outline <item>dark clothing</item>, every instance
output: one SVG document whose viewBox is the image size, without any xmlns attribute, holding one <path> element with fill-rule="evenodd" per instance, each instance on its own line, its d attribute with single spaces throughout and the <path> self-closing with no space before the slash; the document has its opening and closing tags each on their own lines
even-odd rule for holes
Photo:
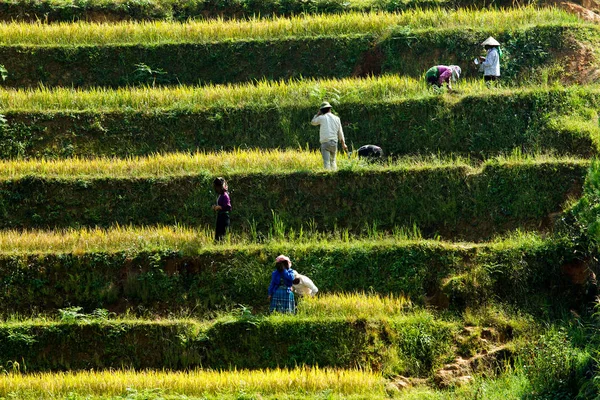
<svg viewBox="0 0 600 400">
<path fill-rule="evenodd" d="M 217 215 L 216 226 L 215 241 L 222 241 L 224 238 L 230 226 L 230 218 L 228 210 L 225 212 L 219 211 Z"/>
<path fill-rule="evenodd" d="M 427 76 L 426 78 L 426 82 L 431 85 L 439 86 L 438 81 L 438 80 L 437 76 Z"/>
<path fill-rule="evenodd" d="M 499 77 L 497 76 L 489 75 L 485 75 L 484 77 L 484 81 L 486 82 L 491 81 L 497 81 Z"/>
<path fill-rule="evenodd" d="M 380 147 L 373 145 L 364 145 L 358 149 L 358 156 L 360 157 L 373 158 L 381 158 L 383 155 L 383 151 Z"/>
<path fill-rule="evenodd" d="M 216 223 L 215 241 L 222 241 L 224 238 L 230 226 L 230 218 L 229 213 L 232 209 L 231 203 L 229 195 L 226 190 L 224 193 L 218 196 L 217 201 L 217 205 L 221 207 L 221 210 L 218 211 Z"/>
<path fill-rule="evenodd" d="M 230 198 L 228 192 L 225 191 L 223 194 L 219 195 L 218 199 L 217 200 L 217 205 L 222 207 L 220 211 L 231 211 L 232 209 Z"/>
</svg>

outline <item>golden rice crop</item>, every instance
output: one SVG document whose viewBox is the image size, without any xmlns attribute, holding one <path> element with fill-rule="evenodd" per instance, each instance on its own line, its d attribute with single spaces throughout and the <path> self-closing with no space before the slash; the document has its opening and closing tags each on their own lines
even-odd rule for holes
<svg viewBox="0 0 600 400">
<path fill-rule="evenodd" d="M 316 368 L 277 369 L 267 370 L 213 371 L 197 370 L 182 372 L 152 371 L 133 371 L 129 370 L 70 372 L 24 374 L 8 374 L 0 377 L 0 396 L 6 396 L 11 393 L 32 392 L 39 393 L 40 398 L 73 392 L 80 394 L 101 395 L 124 395 L 128 388 L 139 390 L 144 389 L 163 389 L 167 392 L 188 395 L 204 395 L 244 391 L 265 394 L 301 392 L 314 393 L 326 390 L 342 394 L 382 394 L 384 387 L 384 379 L 379 375 L 365 371 L 351 370 L 322 369 Z"/>
<path fill-rule="evenodd" d="M 76 89 L 72 88 L 56 88 L 0 89 L 0 112 L 15 111 L 49 111 L 53 110 L 106 112 L 126 109 L 127 110 L 158 112 L 166 110 L 199 110 L 214 109 L 217 114 L 219 109 L 227 107 L 238 108 L 249 106 L 278 107 L 292 106 L 317 107 L 324 100 L 331 101 L 335 109 L 338 104 L 355 103 L 369 103 L 397 101 L 428 96 L 441 96 L 432 91 L 422 80 L 395 75 L 386 75 L 376 77 L 332 79 L 308 79 L 284 81 L 270 81 L 264 80 L 259 82 L 221 85 L 209 85 L 201 87 L 183 86 L 170 87 L 103 88 Z M 541 90 L 539 85 L 511 87 L 507 84 L 491 93 L 480 78 L 475 80 L 461 80 L 455 87 L 455 93 L 443 95 L 449 99 L 458 100 L 467 95 L 493 95 L 497 96 L 527 93 L 533 90 Z M 593 92 L 599 90 L 597 85 L 587 85 L 586 91 Z M 561 87 L 553 86 L 557 91 Z"/>
<path fill-rule="evenodd" d="M 188 255 L 193 255 L 216 246 L 233 248 L 259 246 L 257 243 L 253 243 L 248 233 L 238 232 L 232 235 L 228 244 L 214 245 L 214 227 L 192 228 L 176 226 L 128 227 L 116 226 L 109 228 L 91 228 L 47 230 L 0 230 L 0 253 L 5 254 L 34 253 L 70 253 L 79 254 L 91 252 L 115 252 L 119 251 L 132 252 L 157 249 L 167 249 L 181 252 Z M 417 244 L 418 237 L 412 237 L 409 233 L 399 232 L 392 234 L 381 233 L 377 240 L 353 237 L 346 231 L 323 233 L 307 231 L 302 238 L 290 239 L 294 247 L 311 246 L 374 246 L 379 244 L 409 242 Z M 442 243 L 437 241 L 422 240 L 418 243 Z M 272 239 L 267 243 L 278 244 L 280 239 Z"/>
<path fill-rule="evenodd" d="M 508 10 L 474 10 L 462 9 L 454 11 L 439 10 L 411 10 L 398 13 L 373 12 L 326 15 L 303 15 L 290 17 L 254 18 L 247 20 L 218 20 L 181 22 L 154 21 L 148 22 L 90 23 L 84 22 L 47 24 L 42 22 L 32 23 L 13 22 L 0 24 L 0 45 L 84 45 L 130 44 L 137 43 L 145 44 L 217 41 L 227 39 L 271 39 L 281 37 L 302 37 L 324 35 L 365 34 L 380 34 L 396 27 L 403 27 L 412 29 L 443 28 L 484 28 L 491 31 L 496 31 L 522 26 L 559 23 L 564 24 L 583 23 L 578 17 L 555 8 L 536 9 L 533 6 Z"/>
<path fill-rule="evenodd" d="M 181 252 L 187 255 L 192 255 L 212 249 L 216 246 L 230 248 L 243 248 L 247 250 L 254 247 L 284 244 L 290 245 L 298 249 L 305 247 L 332 247 L 340 248 L 356 246 L 363 247 L 415 244 L 465 249 L 480 246 L 472 243 L 449 243 L 437 240 L 426 240 L 421 238 L 417 232 L 413 233 L 400 230 L 392 233 L 378 232 L 375 238 L 349 235 L 347 231 L 339 231 L 324 233 L 307 231 L 302 238 L 275 238 L 262 244 L 254 243 L 248 232 L 235 232 L 227 244 L 214 245 L 214 227 L 194 228 L 178 226 L 129 227 L 117 226 L 109 228 L 91 228 L 47 230 L 0 230 L 0 254 L 12 254 L 33 253 L 37 254 L 58 253 L 69 253 L 78 254 L 96 252 L 136 252 L 150 250 L 167 249 Z M 536 233 L 519 232 L 502 237 L 497 237 L 492 243 L 484 244 L 496 248 L 510 248 L 520 244 L 532 245 L 543 241 Z M 318 308 L 322 306 L 315 303 L 314 307 Z"/>
<path fill-rule="evenodd" d="M 411 300 L 403 296 L 381 296 L 373 294 L 359 293 L 343 293 L 332 295 L 320 295 L 313 297 L 304 297 L 299 301 L 298 310 L 298 315 L 315 316 L 320 315 L 330 317 L 368 317 L 373 318 L 398 315 L 412 308 Z"/>
<path fill-rule="evenodd" d="M 280 150 L 238 150 L 223 152 L 172 153 L 147 156 L 140 156 L 128 157 L 123 159 L 102 157 L 90 159 L 80 158 L 58 159 L 0 160 L 0 179 L 12 179 L 30 175 L 49 177 L 103 177 L 128 178 L 135 177 L 139 178 L 152 177 L 198 175 L 203 173 L 216 174 L 230 174 L 238 172 L 301 171 L 316 171 L 322 169 L 321 155 L 314 151 Z"/>
<path fill-rule="evenodd" d="M 91 179 L 102 178 L 146 178 L 192 176 L 197 176 L 205 174 L 231 176 L 241 173 L 273 173 L 310 172 L 331 173 L 323 170 L 321 156 L 318 151 L 302 150 L 255 149 L 243 150 L 238 149 L 231 151 L 184 153 L 172 153 L 122 158 L 106 157 L 88 158 L 0 160 L 0 180 L 9 180 L 32 176 L 48 178 L 75 179 L 87 178 Z M 430 156 L 407 156 L 381 163 L 373 164 L 360 159 L 355 154 L 349 155 L 341 155 L 338 165 L 341 170 L 362 170 L 377 171 L 407 169 L 419 170 L 443 168 L 465 168 L 471 173 L 477 173 L 488 164 L 533 164 L 554 163 L 589 164 L 588 160 L 567 156 L 558 157 L 545 154 L 523 154 L 493 157 L 483 162 L 452 156 L 444 157 Z"/>
<path fill-rule="evenodd" d="M 288 81 L 269 81 L 265 80 L 255 83 L 216 85 L 209 85 L 201 87 L 184 86 L 155 88 L 145 87 L 111 89 L 107 88 L 92 88 L 88 89 L 58 88 L 0 89 L 0 109 L 29 111 L 42 110 L 92 110 L 97 112 L 117 110 L 125 108 L 135 110 L 188 109 L 192 110 L 213 107 L 243 107 L 247 105 L 266 106 L 307 105 L 317 106 L 324 99 L 332 100 L 334 105 L 345 102 L 399 100 L 409 96 L 429 94 L 424 83 L 419 80 L 392 75 L 382 77 L 331 79 L 308 79 Z M 485 88 L 480 81 L 462 82 L 460 87 L 462 91 L 479 92 Z"/>
</svg>

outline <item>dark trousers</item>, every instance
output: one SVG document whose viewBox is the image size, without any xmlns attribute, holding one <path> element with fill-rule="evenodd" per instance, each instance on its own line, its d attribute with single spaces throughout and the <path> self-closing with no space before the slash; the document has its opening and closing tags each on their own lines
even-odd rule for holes
<svg viewBox="0 0 600 400">
<path fill-rule="evenodd" d="M 438 77 L 434 76 L 425 77 L 428 84 L 439 87 Z"/>
<path fill-rule="evenodd" d="M 224 238 L 230 226 L 230 217 L 228 213 L 223 212 L 217 214 L 215 241 L 222 241 Z"/>
<path fill-rule="evenodd" d="M 492 81 L 497 81 L 499 77 L 498 76 L 494 76 L 488 75 L 483 77 L 485 82 Z"/>
</svg>

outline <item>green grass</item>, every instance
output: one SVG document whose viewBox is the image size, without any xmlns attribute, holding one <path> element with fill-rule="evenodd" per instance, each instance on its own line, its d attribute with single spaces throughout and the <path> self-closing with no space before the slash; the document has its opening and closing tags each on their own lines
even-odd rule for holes
<svg viewBox="0 0 600 400">
<path fill-rule="evenodd" d="M 244 21 L 230 21 L 216 20 L 212 21 L 179 23 L 173 22 L 126 22 L 111 24 L 83 23 L 84 22 L 51 24 L 37 23 L 0 23 L 0 45 L 58 46 L 67 45 L 148 44 L 171 43 L 197 43 L 236 39 L 269 39 L 291 37 L 307 37 L 327 35 L 382 34 L 394 28 L 412 29 L 484 28 L 491 31 L 495 31 L 548 24 L 583 24 L 579 18 L 564 11 L 550 8 L 538 9 L 531 7 L 499 11 L 477 10 L 420 10 L 397 13 L 352 13 L 336 15 L 299 16 L 290 18 L 278 17 L 270 19 L 257 18 Z"/>
<path fill-rule="evenodd" d="M 457 328 L 456 323 L 436 319 L 430 312 L 415 310 L 399 316 L 366 319 L 354 315 L 349 318 L 287 315 L 224 317 L 208 322 L 169 319 L 161 320 L 65 320 L 61 322 L 39 321 L 6 322 L 0 325 L 0 366 L 9 367 L 16 360 L 24 371 L 54 371 L 67 369 L 142 368 L 192 369 L 199 367 L 215 369 L 257 369 L 300 366 L 315 366 L 396 371 L 414 375 L 426 375 L 452 353 L 452 338 Z"/>
</svg>

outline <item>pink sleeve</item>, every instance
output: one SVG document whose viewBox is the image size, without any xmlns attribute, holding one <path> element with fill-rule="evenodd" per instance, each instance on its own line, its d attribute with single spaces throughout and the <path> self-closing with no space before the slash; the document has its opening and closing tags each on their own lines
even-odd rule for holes
<svg viewBox="0 0 600 400">
<path fill-rule="evenodd" d="M 449 68 L 448 68 L 441 74 L 440 75 L 438 80 L 440 84 L 441 84 L 445 82 L 449 82 L 450 79 L 452 74 L 452 70 Z"/>
</svg>

